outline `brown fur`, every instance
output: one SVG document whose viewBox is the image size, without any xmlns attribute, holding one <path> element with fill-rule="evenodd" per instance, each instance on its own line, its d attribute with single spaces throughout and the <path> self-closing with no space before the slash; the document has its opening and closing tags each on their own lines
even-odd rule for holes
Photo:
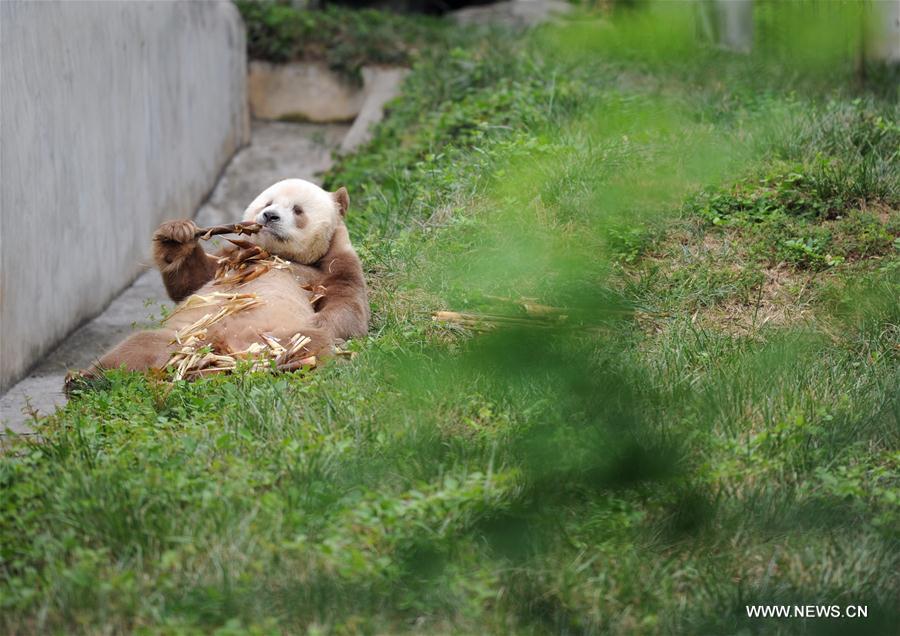
<svg viewBox="0 0 900 636">
<path fill-rule="evenodd" d="M 329 355 L 338 341 L 365 335 L 368 330 L 369 312 L 366 287 L 360 260 L 352 246 L 342 218 L 350 202 L 343 187 L 333 195 L 340 217 L 326 254 L 312 266 L 292 262 L 290 269 L 274 269 L 256 279 L 239 286 L 218 284 L 213 280 L 218 259 L 207 254 L 194 237 L 197 226 L 190 220 L 166 222 L 153 235 L 153 255 L 168 293 L 173 300 L 180 301 L 195 293 L 204 295 L 214 292 L 255 293 L 265 304 L 229 316 L 208 328 L 207 340 L 218 351 L 239 351 L 262 339 L 261 334 L 273 336 L 284 342 L 298 332 L 312 339 L 302 355 Z M 175 332 L 201 318 L 215 309 L 202 307 L 175 312 L 160 329 L 135 333 L 103 356 L 96 365 L 83 373 L 90 378 L 102 370 L 123 367 L 135 371 L 163 368 L 178 345 L 173 344 Z M 307 287 L 314 288 L 325 286 L 325 296 L 313 307 Z"/>
<path fill-rule="evenodd" d="M 166 222 L 153 234 L 153 254 L 155 262 L 162 276 L 165 287 L 171 299 L 179 302 L 201 287 L 215 275 L 217 260 L 205 252 L 198 242 L 193 237 L 197 227 L 192 220 Z"/>
<path fill-rule="evenodd" d="M 170 329 L 158 329 L 138 332 L 132 335 L 101 357 L 98 363 L 99 369 L 111 369 L 123 366 L 130 371 L 141 371 L 153 368 L 163 368 L 176 346 L 171 343 L 175 332 Z"/>
<path fill-rule="evenodd" d="M 361 263 L 351 245 L 346 227 L 341 223 L 335 232 L 328 253 L 315 265 L 320 277 L 314 284 L 324 286 L 326 290 L 325 296 L 318 304 L 313 324 L 331 334 L 333 338 L 345 339 L 363 336 L 368 332 L 369 309 Z"/>
</svg>

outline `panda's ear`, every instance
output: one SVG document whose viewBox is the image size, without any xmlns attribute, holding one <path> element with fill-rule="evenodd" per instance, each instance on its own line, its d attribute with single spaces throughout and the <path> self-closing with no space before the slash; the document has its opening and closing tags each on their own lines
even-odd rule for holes
<svg viewBox="0 0 900 636">
<path fill-rule="evenodd" d="M 349 205 L 349 197 L 347 189 L 345 187 L 341 187 L 336 191 L 332 195 L 338 205 L 341 217 L 345 216 Z"/>
</svg>

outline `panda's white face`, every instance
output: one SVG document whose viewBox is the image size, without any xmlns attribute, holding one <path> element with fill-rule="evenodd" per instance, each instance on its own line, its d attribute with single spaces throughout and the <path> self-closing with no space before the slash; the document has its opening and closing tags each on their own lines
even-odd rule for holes
<svg viewBox="0 0 900 636">
<path fill-rule="evenodd" d="M 313 264 L 323 257 L 329 248 L 333 235 L 341 220 L 345 207 L 341 205 L 335 195 L 310 182 L 300 179 L 287 179 L 274 184 L 261 193 L 248 207 L 243 216 L 243 220 L 257 223 L 263 226 L 262 231 L 251 236 L 251 241 L 262 247 L 271 254 L 302 264 Z"/>
</svg>

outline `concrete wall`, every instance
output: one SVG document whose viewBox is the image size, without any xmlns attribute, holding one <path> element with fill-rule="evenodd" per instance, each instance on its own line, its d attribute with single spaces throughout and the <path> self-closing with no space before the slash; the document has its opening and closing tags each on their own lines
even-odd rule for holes
<svg viewBox="0 0 900 636">
<path fill-rule="evenodd" d="M 249 139 L 249 121 L 246 100 L 245 34 L 241 19 L 232 2 L 21 2 L 2 0 L 0 7 L 0 391 L 8 387 L 80 323 L 100 312 L 150 261 L 150 237 L 156 226 L 165 219 L 192 216 L 234 151 Z"/>
</svg>

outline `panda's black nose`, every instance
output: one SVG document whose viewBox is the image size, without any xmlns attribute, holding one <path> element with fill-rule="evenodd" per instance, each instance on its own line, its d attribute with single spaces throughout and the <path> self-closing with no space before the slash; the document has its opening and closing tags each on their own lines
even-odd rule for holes
<svg viewBox="0 0 900 636">
<path fill-rule="evenodd" d="M 262 215 L 264 224 L 268 224 L 270 222 L 274 220 L 278 220 L 280 217 L 278 213 L 273 211 L 264 211 Z"/>
</svg>

